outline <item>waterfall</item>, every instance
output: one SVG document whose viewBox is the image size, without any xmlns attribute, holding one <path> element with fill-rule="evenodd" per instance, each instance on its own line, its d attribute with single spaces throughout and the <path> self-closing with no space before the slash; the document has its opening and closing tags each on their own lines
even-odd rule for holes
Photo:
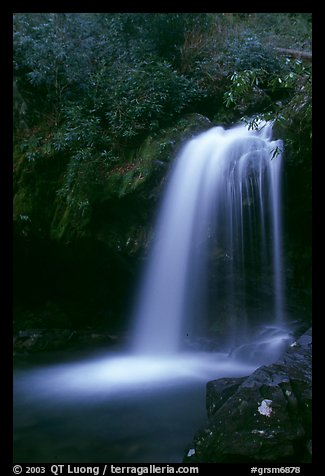
<svg viewBox="0 0 325 476">
<path fill-rule="evenodd" d="M 206 381 L 225 378 L 230 379 L 249 375 L 259 366 L 275 362 L 293 340 L 284 325 L 284 294 L 281 243 L 281 154 L 274 153 L 282 148 L 282 142 L 271 140 L 271 124 L 266 124 L 258 131 L 250 131 L 242 125 L 226 130 L 220 127 L 212 128 L 187 142 L 173 162 L 162 199 L 134 310 L 133 348 L 111 346 L 86 356 L 53 361 L 51 356 L 48 363 L 18 366 L 14 373 L 15 449 L 16 458 L 32 460 L 40 447 L 42 459 L 52 460 L 59 454 L 63 460 L 84 460 L 83 454 L 76 453 L 71 445 L 71 438 L 79 433 L 86 435 L 81 445 L 87 447 L 87 435 L 101 435 L 103 444 L 96 444 L 90 456 L 95 459 L 121 463 L 182 461 L 189 434 L 193 434 L 207 420 L 204 413 Z M 55 426 L 59 446 L 46 445 L 49 425 Z M 30 432 L 33 445 L 24 446 L 26 431 Z"/>
<path fill-rule="evenodd" d="M 230 343 L 236 341 L 236 336 L 249 332 L 251 321 L 257 322 L 263 313 L 264 295 L 271 296 L 271 301 L 265 305 L 273 323 L 280 325 L 283 321 L 283 271 L 281 245 L 280 183 L 282 140 L 272 140 L 272 124 L 264 123 L 258 131 L 239 125 L 227 130 L 221 127 L 214 127 L 188 141 L 177 156 L 173 164 L 158 216 L 152 243 L 134 311 L 134 348 L 137 353 L 172 354 L 178 351 L 186 336 L 190 336 L 204 324 L 206 315 L 215 327 L 220 327 L 225 337 Z"/>
</svg>

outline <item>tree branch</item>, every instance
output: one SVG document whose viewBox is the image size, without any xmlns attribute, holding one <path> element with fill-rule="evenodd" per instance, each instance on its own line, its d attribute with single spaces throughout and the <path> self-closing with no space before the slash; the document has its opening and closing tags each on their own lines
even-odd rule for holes
<svg viewBox="0 0 325 476">
<path fill-rule="evenodd" d="M 288 49 L 284 48 L 280 48 L 276 47 L 275 49 L 280 53 L 285 54 L 291 56 L 295 58 L 301 58 L 310 61 L 312 60 L 312 53 L 303 51 Z"/>
</svg>

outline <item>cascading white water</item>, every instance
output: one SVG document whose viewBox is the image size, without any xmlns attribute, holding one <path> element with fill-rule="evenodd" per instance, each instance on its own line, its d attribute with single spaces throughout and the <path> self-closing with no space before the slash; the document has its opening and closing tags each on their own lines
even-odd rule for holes
<svg viewBox="0 0 325 476">
<path fill-rule="evenodd" d="M 280 199 L 280 177 L 282 140 L 271 140 L 272 125 L 264 122 L 259 131 L 249 130 L 243 124 L 227 130 L 220 127 L 215 127 L 190 140 L 182 149 L 174 163 L 159 214 L 152 245 L 135 309 L 134 349 L 137 353 L 170 354 L 178 351 L 182 341 L 195 325 L 194 319 L 202 320 L 210 305 L 211 295 L 215 295 L 214 320 L 227 319 L 228 334 L 232 339 L 236 333 L 245 333 L 249 322 L 247 303 L 248 286 L 262 292 L 263 282 L 273 290 L 272 315 L 273 322 L 280 326 L 283 322 L 283 298 Z M 216 276 L 215 283 L 220 283 L 208 291 L 209 275 Z M 252 282 L 252 273 L 256 282 Z"/>
<path fill-rule="evenodd" d="M 204 405 L 206 381 L 219 378 L 248 376 L 260 365 L 275 361 L 290 341 L 290 336 L 281 327 L 283 317 L 280 199 L 280 177 L 281 155 L 271 159 L 277 147 L 282 148 L 282 141 L 271 141 L 271 125 L 266 125 L 260 132 L 250 131 L 241 126 L 228 130 L 213 128 L 187 143 L 175 161 L 162 205 L 135 313 L 134 350 L 113 349 L 80 359 L 49 363 L 16 370 L 14 379 L 15 429 L 14 450 L 17 461 L 50 461 L 54 459 L 81 462 L 87 457 L 89 461 L 159 463 L 181 462 L 188 436 L 204 423 Z M 197 325 L 207 314 L 231 337 L 244 334 L 246 325 L 250 328 L 253 310 L 258 315 L 256 320 L 262 327 L 235 345 L 216 351 L 182 349 L 183 337 L 197 335 Z M 262 289 L 266 286 L 274 293 L 267 303 L 272 315 L 268 321 L 261 317 L 258 304 L 267 298 Z M 49 428 L 55 431 L 55 441 L 49 437 Z M 33 444 L 26 444 L 26 435 L 32 436 Z M 258 296 L 258 302 L 248 302 Z"/>
</svg>

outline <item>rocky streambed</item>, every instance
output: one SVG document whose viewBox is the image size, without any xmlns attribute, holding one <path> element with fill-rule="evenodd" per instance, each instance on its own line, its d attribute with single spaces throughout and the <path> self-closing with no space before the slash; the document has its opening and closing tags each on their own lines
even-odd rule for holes
<svg viewBox="0 0 325 476">
<path fill-rule="evenodd" d="M 296 463 L 311 462 L 312 448 L 312 333 L 310 328 L 301 337 L 291 344 L 287 351 L 273 364 L 261 366 L 248 377 L 234 378 L 223 378 L 208 382 L 206 398 L 208 425 L 197 432 L 192 443 L 186 450 L 184 462 L 253 462 L 259 461 Z"/>
</svg>

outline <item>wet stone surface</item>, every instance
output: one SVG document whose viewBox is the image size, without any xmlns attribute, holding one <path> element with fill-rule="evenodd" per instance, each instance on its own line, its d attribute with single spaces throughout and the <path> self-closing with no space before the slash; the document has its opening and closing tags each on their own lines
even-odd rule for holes
<svg viewBox="0 0 325 476">
<path fill-rule="evenodd" d="M 270 365 L 260 367 L 247 378 L 225 378 L 208 382 L 206 399 L 209 424 L 195 435 L 193 443 L 186 448 L 184 462 L 252 462 L 257 461 L 288 462 L 311 462 L 312 372 L 312 337 L 310 329 L 288 348 L 279 360 Z"/>
</svg>

